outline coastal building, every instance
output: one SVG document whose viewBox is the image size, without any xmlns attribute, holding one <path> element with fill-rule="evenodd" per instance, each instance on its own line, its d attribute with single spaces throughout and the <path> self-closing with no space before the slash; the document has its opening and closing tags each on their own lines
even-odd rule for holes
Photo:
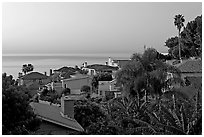
<svg viewBox="0 0 204 137">
<path fill-rule="evenodd" d="M 116 86 L 116 81 L 115 79 L 111 81 L 99 81 L 98 90 L 98 96 L 103 98 L 106 97 L 111 98 L 115 97 L 115 98 L 119 96 L 120 96 L 121 92 L 120 93 L 119 87 Z"/>
<path fill-rule="evenodd" d="M 192 59 L 184 61 L 178 65 L 177 66 L 178 68 L 181 72 L 181 76 L 183 79 L 187 77 L 202 77 L 202 60 L 200 59 Z"/>
<path fill-rule="evenodd" d="M 45 88 L 46 86 L 48 90 L 54 90 L 59 94 L 57 95 L 61 95 L 63 89 L 62 84 L 62 82 L 60 81 L 58 82 L 51 82 L 45 85 Z"/>
<path fill-rule="evenodd" d="M 56 135 L 62 135 L 71 134 L 74 132 L 82 132 L 85 130 L 81 126 L 74 118 L 74 101 L 76 100 L 71 97 L 67 96 L 62 96 L 61 101 L 61 107 L 58 106 L 54 104 L 50 105 L 50 103 L 47 103 L 43 101 L 41 101 L 38 103 L 34 102 L 30 103 L 34 111 L 37 115 L 42 121 L 42 122 L 39 128 L 35 133 L 35 134 L 40 135 L 49 135 L 47 134 Z"/>
<path fill-rule="evenodd" d="M 28 89 L 33 90 L 37 90 L 42 87 L 49 82 L 50 82 L 50 79 L 48 78 L 49 77 L 41 73 L 37 72 L 31 72 L 25 75 L 20 75 L 19 78 L 19 85 L 25 85 Z"/>
<path fill-rule="evenodd" d="M 191 58 L 193 59 L 184 60 L 183 59 L 181 63 L 179 63 L 175 60 L 168 61 L 167 63 L 176 67 L 180 70 L 182 80 L 183 80 L 186 86 L 194 85 L 194 87 L 198 87 L 201 88 L 202 82 L 202 61 L 201 59 L 197 59 Z M 178 84 L 174 83 L 173 87 L 178 87 L 176 88 L 181 87 Z M 168 75 L 169 78 L 174 76 L 170 73 Z"/>
<path fill-rule="evenodd" d="M 122 68 L 130 61 L 130 59 L 126 59 L 125 61 L 125 59 L 121 60 L 117 59 L 119 60 L 114 60 L 110 57 L 109 56 L 108 63 L 106 63 L 110 66 Z"/>
<path fill-rule="evenodd" d="M 71 94 L 81 94 L 81 87 L 85 85 L 92 87 L 91 86 L 91 82 L 92 78 L 90 76 L 81 74 L 76 74 L 78 75 L 74 75 L 70 78 L 61 80 L 62 82 L 62 87 L 63 89 L 68 88 L 71 90 Z"/>
<path fill-rule="evenodd" d="M 86 65 L 81 69 L 89 72 L 86 74 L 91 75 L 95 75 L 100 73 L 104 73 L 105 72 L 113 74 L 117 72 L 118 68 L 119 67 L 105 65 L 99 64 L 94 64 L 90 65 Z"/>
</svg>

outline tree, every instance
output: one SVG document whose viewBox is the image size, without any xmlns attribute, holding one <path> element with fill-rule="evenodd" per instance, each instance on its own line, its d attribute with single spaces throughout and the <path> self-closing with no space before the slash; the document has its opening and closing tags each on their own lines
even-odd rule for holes
<svg viewBox="0 0 204 137">
<path fill-rule="evenodd" d="M 2 124 L 2 134 L 8 134 L 12 135 L 21 134 L 28 134 L 34 131 L 39 127 L 40 121 L 36 116 L 33 111 L 30 105 L 29 104 L 29 98 L 28 96 L 22 88 L 14 84 L 15 83 L 11 76 L 6 76 L 6 74 L 3 74 L 2 77 Z"/>
<path fill-rule="evenodd" d="M 67 88 L 63 89 L 63 90 L 61 94 L 64 94 L 65 96 L 70 94 L 71 93 L 71 89 L 70 88 Z"/>
<path fill-rule="evenodd" d="M 81 87 L 81 92 L 84 92 L 89 93 L 91 89 L 90 86 L 86 85 L 85 85 Z"/>
<path fill-rule="evenodd" d="M 108 118 L 104 111 L 101 108 L 98 104 L 89 101 L 83 100 L 85 101 L 80 101 L 80 100 L 76 102 L 74 106 L 74 113 L 75 113 L 74 117 L 85 130 L 85 133 L 81 133 L 83 134 L 87 134 L 91 135 L 98 134 L 103 135 L 107 134 L 111 134 L 112 133 L 111 130 L 109 130 L 111 126 L 110 126 Z"/>
<path fill-rule="evenodd" d="M 32 64 L 24 64 L 22 68 L 22 72 L 25 74 L 28 72 L 33 71 L 34 68 Z"/>
<path fill-rule="evenodd" d="M 168 88 L 168 84 L 169 86 L 173 80 L 181 80 L 180 77 L 180 73 L 178 69 L 172 66 L 166 64 L 161 61 L 157 56 L 157 51 L 154 49 L 149 48 L 145 51 L 143 55 L 133 54 L 132 58 L 131 56 L 131 61 L 119 71 L 118 72 L 116 76 L 117 81 L 122 85 L 123 89 L 123 95 L 127 97 L 131 97 L 135 98 L 136 97 L 138 101 L 139 104 L 139 100 L 144 99 L 146 100 L 148 95 L 155 95 L 158 97 L 162 95 L 164 89 Z M 174 74 L 174 78 L 171 80 L 167 80 L 167 72 L 172 73 Z"/>
<path fill-rule="evenodd" d="M 174 24 L 177 28 L 178 30 L 178 37 L 179 51 L 179 58 L 181 61 L 181 46 L 180 43 L 181 45 L 180 40 L 180 36 L 181 28 L 185 26 L 184 25 L 185 20 L 183 15 L 179 14 L 175 16 L 174 20 Z"/>
<path fill-rule="evenodd" d="M 90 98 L 91 92 L 91 87 L 87 85 L 85 85 L 81 87 L 81 92 L 82 92 L 86 93 L 86 97 L 89 98 Z"/>
</svg>

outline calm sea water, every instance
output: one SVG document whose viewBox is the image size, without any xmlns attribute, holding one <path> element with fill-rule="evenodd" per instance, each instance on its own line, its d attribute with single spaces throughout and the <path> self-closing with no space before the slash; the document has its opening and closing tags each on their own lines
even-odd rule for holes
<svg viewBox="0 0 204 137">
<path fill-rule="evenodd" d="M 64 66 L 68 66 L 73 67 L 77 64 L 80 68 L 84 62 L 87 61 L 89 66 L 89 64 L 92 64 L 98 63 L 101 64 L 105 64 L 106 61 L 108 61 L 108 55 L 92 55 L 87 54 L 85 55 L 28 55 L 3 55 L 2 58 L 2 73 L 6 72 L 9 75 L 14 75 L 12 76 L 16 79 L 18 77 L 18 73 L 21 72 L 22 72 L 22 65 L 25 64 L 33 64 L 34 68 L 34 71 L 37 71 L 42 73 L 47 72 L 48 75 L 51 68 L 52 70 L 60 68 Z M 129 57 L 130 56 L 126 54 L 120 55 L 114 54 L 110 54 L 113 59 L 128 59 Z"/>
</svg>

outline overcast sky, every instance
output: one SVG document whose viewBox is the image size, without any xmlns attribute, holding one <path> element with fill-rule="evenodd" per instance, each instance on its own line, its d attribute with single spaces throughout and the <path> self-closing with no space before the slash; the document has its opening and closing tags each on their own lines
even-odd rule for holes
<svg viewBox="0 0 204 137">
<path fill-rule="evenodd" d="M 32 3 L 4 3 L 3 5 L 2 28 L 3 32 L 2 34 L 3 54 L 23 53 L 30 54 L 42 54 L 47 53 L 62 54 L 71 53 L 75 54 L 86 53 L 125 53 L 142 52 L 144 45 L 155 48 L 161 52 L 167 52 L 167 48 L 164 45 L 165 41 L 169 38 L 178 34 L 177 30 L 173 23 L 175 14 L 180 14 L 184 15 L 186 22 L 192 21 L 196 17 L 202 13 L 202 3 L 140 3 L 136 2 L 130 3 L 87 3 L 89 2 L 83 3 Z"/>
</svg>

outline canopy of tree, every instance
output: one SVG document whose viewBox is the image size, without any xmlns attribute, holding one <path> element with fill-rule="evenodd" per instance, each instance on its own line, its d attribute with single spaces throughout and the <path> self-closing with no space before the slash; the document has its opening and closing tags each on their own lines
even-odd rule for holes
<svg viewBox="0 0 204 137">
<path fill-rule="evenodd" d="M 138 100 L 140 97 L 141 99 L 149 94 L 157 96 L 160 96 L 163 92 L 164 89 L 168 89 L 169 85 L 174 81 L 181 81 L 180 76 L 180 71 L 176 68 L 165 63 L 164 63 L 159 59 L 158 58 L 157 54 L 158 52 L 154 49 L 150 48 L 145 51 L 143 55 L 138 54 L 136 53 L 131 57 L 131 61 L 119 71 L 118 72 L 116 76 L 117 82 L 121 84 L 123 87 L 123 95 L 127 97 L 133 97 L 137 96 Z M 168 72 L 174 74 L 174 78 L 166 80 Z"/>
<path fill-rule="evenodd" d="M 26 92 L 24 89 L 15 85 L 15 81 L 11 75 L 10 76 L 6 76 L 5 72 L 2 76 L 2 134 L 8 134 L 12 135 L 23 134 L 29 134 L 37 129 L 40 123 L 40 120 L 36 118 L 36 116 L 33 111 L 30 105 L 29 104 L 29 98 L 28 94 L 25 94 Z"/>
<path fill-rule="evenodd" d="M 187 23 L 186 27 L 184 27 L 183 31 L 181 31 L 180 39 L 181 53 L 181 57 L 186 58 L 192 57 L 196 57 L 201 56 L 202 52 L 202 14 L 201 16 L 197 16 L 194 20 Z M 178 36 L 174 36 L 176 37 L 172 37 L 166 40 L 165 45 L 165 46 L 169 48 L 169 54 L 174 58 L 178 58 L 179 51 L 178 40 Z"/>
</svg>

